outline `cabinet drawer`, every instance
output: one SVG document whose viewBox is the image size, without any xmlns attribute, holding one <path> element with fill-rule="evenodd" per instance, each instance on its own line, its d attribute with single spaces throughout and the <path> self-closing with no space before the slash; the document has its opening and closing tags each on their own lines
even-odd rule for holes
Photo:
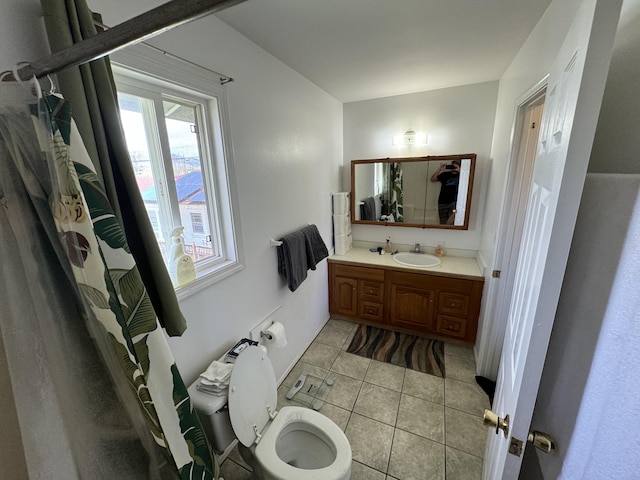
<svg viewBox="0 0 640 480">
<path fill-rule="evenodd" d="M 438 313 L 467 316 L 469 311 L 470 296 L 457 293 L 445 292 L 440 292 L 438 296 Z"/>
<path fill-rule="evenodd" d="M 464 339 L 467 332 L 467 321 L 466 319 L 444 315 L 437 315 L 435 332 L 439 334 L 448 336 L 450 337 Z"/>
<path fill-rule="evenodd" d="M 383 321 L 383 304 L 362 300 L 360 303 L 360 316 L 365 319 L 381 322 Z"/>
<path fill-rule="evenodd" d="M 382 302 L 384 297 L 384 283 L 367 280 L 360 280 L 359 284 L 360 288 L 360 295 L 362 299 L 375 302 Z"/>
<path fill-rule="evenodd" d="M 338 276 L 356 278 L 364 280 L 370 280 L 384 282 L 384 270 L 375 268 L 359 267 L 335 263 L 331 263 L 333 274 Z"/>
</svg>

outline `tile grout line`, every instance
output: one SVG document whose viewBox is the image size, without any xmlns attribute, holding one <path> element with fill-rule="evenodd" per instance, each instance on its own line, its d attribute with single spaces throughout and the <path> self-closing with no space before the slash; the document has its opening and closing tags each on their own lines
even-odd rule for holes
<svg viewBox="0 0 640 480">
<path fill-rule="evenodd" d="M 391 442 L 391 447 L 389 453 L 389 457 L 387 463 L 387 465 L 385 471 L 385 476 L 389 476 L 389 467 L 390 465 L 393 448 L 393 446 L 395 439 L 397 429 L 398 428 L 394 427 Z"/>
<path fill-rule="evenodd" d="M 402 383 L 400 387 L 400 397 L 398 402 L 398 406 L 396 410 L 396 416 L 393 427 L 393 435 L 391 440 L 391 444 L 390 448 L 389 455 L 385 472 L 385 479 L 389 474 L 389 469 L 391 461 L 393 449 L 396 433 L 398 429 L 397 424 L 398 426 L 398 420 L 401 402 L 402 402 L 402 391 L 404 387 L 404 383 L 406 375 L 406 366 L 403 372 L 403 376 Z"/>
<path fill-rule="evenodd" d="M 447 445 L 448 441 L 447 426 L 447 400 L 446 396 L 447 392 L 447 384 L 446 377 L 443 386 L 443 417 L 444 439 L 444 479 L 447 480 Z M 445 354 L 445 366 L 446 364 L 446 352 Z"/>
</svg>

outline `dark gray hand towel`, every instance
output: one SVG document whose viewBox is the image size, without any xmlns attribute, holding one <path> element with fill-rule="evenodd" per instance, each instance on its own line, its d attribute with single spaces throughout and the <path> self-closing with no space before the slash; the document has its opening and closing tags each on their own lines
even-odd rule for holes
<svg viewBox="0 0 640 480">
<path fill-rule="evenodd" d="M 322 260 L 328 256 L 328 250 L 318 230 L 316 225 L 308 225 L 302 229 L 305 238 L 307 259 L 308 268 L 312 270 L 316 270 L 316 265 Z"/>
<path fill-rule="evenodd" d="M 302 230 L 284 236 L 281 240 L 283 244 L 277 248 L 278 264 L 278 273 L 287 280 L 290 291 L 294 292 L 306 278 L 308 267 L 306 240 Z"/>
<path fill-rule="evenodd" d="M 376 215 L 375 201 L 374 197 L 369 197 L 364 199 L 361 208 L 361 214 L 362 220 L 374 221 L 377 220 Z"/>
</svg>

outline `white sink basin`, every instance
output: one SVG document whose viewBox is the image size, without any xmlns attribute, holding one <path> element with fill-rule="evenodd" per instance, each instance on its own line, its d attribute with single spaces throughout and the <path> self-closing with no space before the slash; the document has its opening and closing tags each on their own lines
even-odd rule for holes
<svg viewBox="0 0 640 480">
<path fill-rule="evenodd" d="M 413 267 L 422 267 L 426 268 L 439 266 L 441 262 L 440 258 L 430 254 L 422 253 L 405 252 L 401 252 L 394 255 L 393 257 L 396 262 L 402 265 Z"/>
</svg>

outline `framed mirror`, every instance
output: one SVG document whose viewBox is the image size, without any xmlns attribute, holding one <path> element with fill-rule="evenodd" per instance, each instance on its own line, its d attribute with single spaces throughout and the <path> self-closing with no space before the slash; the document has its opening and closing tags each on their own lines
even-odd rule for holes
<svg viewBox="0 0 640 480">
<path fill-rule="evenodd" d="M 456 229 L 464 230 L 468 229 L 476 155 L 472 154 L 455 155 L 357 160 L 351 161 L 351 213 L 352 223 L 391 226 Z"/>
</svg>

